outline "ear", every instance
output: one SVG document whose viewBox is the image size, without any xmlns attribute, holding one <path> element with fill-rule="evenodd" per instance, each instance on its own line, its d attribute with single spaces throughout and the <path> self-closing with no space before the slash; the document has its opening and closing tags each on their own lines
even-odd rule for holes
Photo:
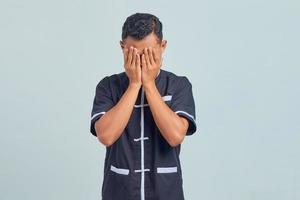
<svg viewBox="0 0 300 200">
<path fill-rule="evenodd" d="M 123 41 L 121 39 L 120 42 L 121 49 L 124 49 L 125 45 Z"/>
<path fill-rule="evenodd" d="M 161 44 L 162 50 L 162 52 L 164 52 L 167 46 L 167 40 L 162 40 Z"/>
</svg>

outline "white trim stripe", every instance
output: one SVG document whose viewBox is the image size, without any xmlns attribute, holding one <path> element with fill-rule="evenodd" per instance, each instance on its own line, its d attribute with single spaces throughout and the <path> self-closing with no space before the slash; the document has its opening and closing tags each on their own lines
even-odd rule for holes
<svg viewBox="0 0 300 200">
<path fill-rule="evenodd" d="M 163 101 L 171 101 L 172 97 L 172 95 L 166 95 L 162 97 Z M 149 106 L 149 104 L 137 104 L 139 105 L 135 105 L 133 106 L 137 108 L 142 107 Z"/>
<path fill-rule="evenodd" d="M 177 172 L 177 166 L 175 167 L 157 167 L 157 173 L 172 173 Z"/>
<path fill-rule="evenodd" d="M 149 106 L 149 104 L 141 104 L 143 105 L 140 104 L 138 105 L 134 105 L 134 107 L 138 107 L 136 108 L 141 107 Z"/>
<path fill-rule="evenodd" d="M 194 116 L 184 111 L 177 111 L 174 113 L 182 113 L 187 115 L 193 119 L 195 122 L 195 120 Z"/>
<path fill-rule="evenodd" d="M 143 172 L 150 171 L 150 169 L 146 169 L 142 170 L 141 169 L 137 170 L 134 170 L 134 172 Z"/>
<path fill-rule="evenodd" d="M 166 95 L 161 98 L 165 101 L 170 101 L 172 99 L 172 95 Z"/>
<path fill-rule="evenodd" d="M 141 142 L 141 200 L 145 200 L 145 187 L 144 189 L 145 184 L 144 163 L 144 140 L 140 140 Z M 141 107 L 141 118 L 140 122 L 141 128 L 141 137 L 139 138 L 144 138 L 144 107 Z M 144 103 L 144 89 L 142 86 L 141 101 L 142 106 Z"/>
<path fill-rule="evenodd" d="M 96 116 L 107 113 L 104 111 L 103 112 L 97 113 L 92 116 L 91 119 L 92 121 Z"/>
<path fill-rule="evenodd" d="M 111 165 L 110 170 L 115 172 L 119 174 L 128 175 L 129 173 L 129 169 L 116 168 L 115 166 Z"/>
<path fill-rule="evenodd" d="M 148 137 L 140 138 L 142 137 L 138 138 L 134 138 L 134 142 L 135 140 L 136 142 L 141 140 L 145 140 L 150 139 Z"/>
</svg>

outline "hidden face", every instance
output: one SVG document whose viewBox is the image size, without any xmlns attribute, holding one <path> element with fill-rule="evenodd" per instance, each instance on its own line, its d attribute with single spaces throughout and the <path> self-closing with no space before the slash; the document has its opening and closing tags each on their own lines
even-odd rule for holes
<svg viewBox="0 0 300 200">
<path fill-rule="evenodd" d="M 129 49 L 131 46 L 137 49 L 137 53 L 141 56 L 139 57 L 142 58 L 142 56 L 145 52 L 145 48 L 149 48 L 150 47 L 157 53 L 159 57 L 161 57 L 166 47 L 167 41 L 165 40 L 160 41 L 154 33 L 151 33 L 144 38 L 140 40 L 135 39 L 130 36 L 121 41 L 120 42 L 121 47 L 124 51 L 124 47 L 125 48 Z"/>
</svg>

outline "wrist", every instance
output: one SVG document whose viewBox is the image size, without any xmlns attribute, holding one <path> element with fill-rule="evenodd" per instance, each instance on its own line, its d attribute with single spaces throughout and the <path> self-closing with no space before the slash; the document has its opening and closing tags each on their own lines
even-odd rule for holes
<svg viewBox="0 0 300 200">
<path fill-rule="evenodd" d="M 141 83 L 135 83 L 131 82 L 131 84 L 130 82 L 128 88 L 137 89 L 139 90 L 142 85 Z"/>
<path fill-rule="evenodd" d="M 145 90 L 151 90 L 155 88 L 156 86 L 154 81 L 150 81 L 146 83 L 143 83 L 143 86 Z"/>
</svg>

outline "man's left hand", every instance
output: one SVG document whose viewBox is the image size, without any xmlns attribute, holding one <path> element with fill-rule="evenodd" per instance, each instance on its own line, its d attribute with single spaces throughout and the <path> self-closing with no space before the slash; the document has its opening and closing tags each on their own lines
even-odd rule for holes
<svg viewBox="0 0 300 200">
<path fill-rule="evenodd" d="M 144 49 L 144 53 L 143 53 L 141 62 L 142 64 L 142 83 L 144 86 L 155 83 L 155 79 L 160 69 L 161 65 L 161 56 L 159 56 L 157 50 L 156 50 L 151 47 Z"/>
</svg>

